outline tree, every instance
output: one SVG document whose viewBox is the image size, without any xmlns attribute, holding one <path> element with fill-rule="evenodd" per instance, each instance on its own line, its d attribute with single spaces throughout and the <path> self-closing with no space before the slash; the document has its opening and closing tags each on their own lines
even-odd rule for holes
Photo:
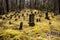
<svg viewBox="0 0 60 40">
<path fill-rule="evenodd" d="M 9 3 L 8 5 L 9 1 L 7 0 L 6 0 L 6 4 L 7 12 L 9 12 Z"/>
</svg>

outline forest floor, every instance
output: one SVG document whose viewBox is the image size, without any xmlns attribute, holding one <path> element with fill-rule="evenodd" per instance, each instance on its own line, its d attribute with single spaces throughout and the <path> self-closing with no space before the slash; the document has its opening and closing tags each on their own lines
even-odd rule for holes
<svg viewBox="0 0 60 40">
<path fill-rule="evenodd" d="M 49 12 L 49 15 L 48 15 L 50 19 L 50 20 L 45 19 L 45 14 L 46 12 L 45 11 L 34 10 L 27 9 L 26 11 L 25 9 L 23 10 L 19 13 L 13 12 L 7 13 L 9 14 L 0 15 L 0 40 L 60 40 L 60 15 L 54 16 L 53 12 Z M 33 26 L 29 26 L 28 22 L 29 24 L 29 14 L 31 14 L 31 10 L 35 15 L 35 20 L 34 18 L 35 26 L 31 27 Z M 22 22 L 23 22 L 23 26 L 22 30 L 19 30 L 20 24 Z M 36 21 L 36 19 L 40 19 L 40 21 Z M 41 15 L 41 17 L 39 17 L 39 14 L 42 14 Z M 38 11 L 40 12 L 38 14 Z M 22 15 L 23 13 L 24 15 L 25 16 Z M 36 13 L 35 14 L 35 12 L 36 12 Z"/>
</svg>

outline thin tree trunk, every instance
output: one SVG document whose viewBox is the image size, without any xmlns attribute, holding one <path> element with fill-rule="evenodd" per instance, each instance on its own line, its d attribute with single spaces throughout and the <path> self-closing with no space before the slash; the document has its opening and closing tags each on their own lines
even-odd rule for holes
<svg viewBox="0 0 60 40">
<path fill-rule="evenodd" d="M 8 6 L 9 1 L 7 0 L 6 0 L 6 4 L 7 12 L 9 12 L 9 4 Z"/>
</svg>

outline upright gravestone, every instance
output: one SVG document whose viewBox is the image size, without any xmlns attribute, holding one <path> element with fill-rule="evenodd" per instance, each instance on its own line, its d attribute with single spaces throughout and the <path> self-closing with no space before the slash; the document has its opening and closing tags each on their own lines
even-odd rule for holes
<svg viewBox="0 0 60 40">
<path fill-rule="evenodd" d="M 39 22 L 38 18 L 37 20 L 36 18 L 36 22 Z"/>
<path fill-rule="evenodd" d="M 34 26 L 35 25 L 34 20 L 34 15 L 31 11 L 31 14 L 29 16 L 29 26 Z"/>
<path fill-rule="evenodd" d="M 24 15 L 25 14 L 22 14 L 22 18 Z"/>
<path fill-rule="evenodd" d="M 23 22 L 21 22 L 20 25 L 19 30 L 22 30 L 23 24 Z"/>
<path fill-rule="evenodd" d="M 46 12 L 45 16 L 47 17 L 44 18 L 50 20 L 48 14 L 48 12 Z"/>
<path fill-rule="evenodd" d="M 17 19 L 16 17 L 15 21 L 19 20 Z"/>
</svg>

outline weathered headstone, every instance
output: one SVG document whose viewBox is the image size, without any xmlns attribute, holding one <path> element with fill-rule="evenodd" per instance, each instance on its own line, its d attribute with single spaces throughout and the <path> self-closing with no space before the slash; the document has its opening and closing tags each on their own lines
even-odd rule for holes
<svg viewBox="0 0 60 40">
<path fill-rule="evenodd" d="M 21 22 L 20 25 L 19 30 L 22 30 L 23 24 L 23 22 Z"/>
<path fill-rule="evenodd" d="M 31 14 L 29 16 L 29 26 L 34 26 L 35 25 L 34 20 L 34 15 L 31 11 Z"/>
</svg>

